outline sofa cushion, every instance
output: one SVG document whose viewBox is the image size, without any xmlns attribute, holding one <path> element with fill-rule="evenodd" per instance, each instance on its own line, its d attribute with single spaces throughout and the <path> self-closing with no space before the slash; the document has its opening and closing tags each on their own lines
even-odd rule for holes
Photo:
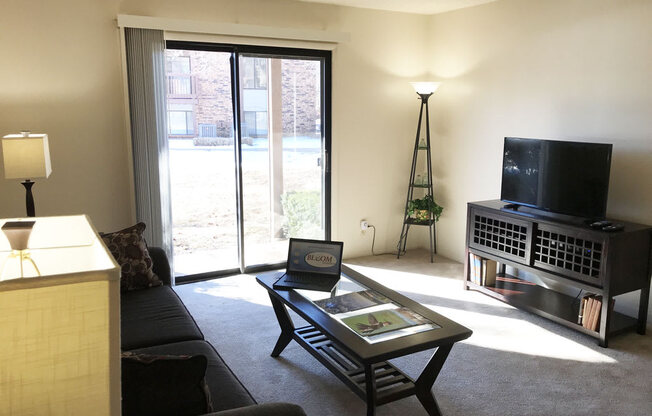
<svg viewBox="0 0 652 416">
<path fill-rule="evenodd" d="M 122 292 L 160 286 L 162 283 L 157 276 L 152 270 L 152 260 L 149 254 L 145 240 L 142 235 L 146 225 L 142 222 L 135 225 L 116 232 L 100 234 L 102 238 L 121 269 L 121 274 L 120 287 Z"/>
<path fill-rule="evenodd" d="M 148 248 L 149 254 L 153 262 L 152 270 L 156 274 L 163 285 L 171 285 L 171 269 L 166 252 L 162 248 L 149 246 Z"/>
<path fill-rule="evenodd" d="M 185 354 L 190 355 L 203 355 L 207 357 L 208 363 L 205 379 L 209 389 L 213 408 L 214 411 L 229 409 L 248 406 L 256 403 L 252 396 L 236 377 L 212 346 L 212 345 L 205 341 L 187 341 L 178 343 L 162 345 L 134 350 L 133 352 L 140 354 L 154 354 L 177 355 Z"/>
<path fill-rule="evenodd" d="M 205 415 L 203 416 L 306 416 L 306 414 L 300 406 L 293 404 L 281 402 L 276 402 L 274 403 L 267 403 L 254 405 L 216 412 Z"/>
<path fill-rule="evenodd" d="M 203 335 L 185 306 L 174 291 L 169 286 L 161 286 L 145 290 L 133 291 L 121 293 L 121 345 L 123 351 L 150 346 L 189 340 L 203 340 Z"/>
<path fill-rule="evenodd" d="M 122 354 L 122 414 L 126 416 L 131 415 L 145 416 L 150 415 L 162 416 L 166 415 L 183 416 L 193 416 L 212 411 L 210 396 L 204 379 L 207 367 L 207 358 L 202 355 L 191 356 L 187 355 L 174 356 L 166 355 L 136 354 L 132 352 Z"/>
</svg>

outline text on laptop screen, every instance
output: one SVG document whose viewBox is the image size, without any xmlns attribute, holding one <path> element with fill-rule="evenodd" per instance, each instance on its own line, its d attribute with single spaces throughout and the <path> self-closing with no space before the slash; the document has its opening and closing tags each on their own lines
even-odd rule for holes
<svg viewBox="0 0 652 416">
<path fill-rule="evenodd" d="M 326 242 L 322 243 L 311 242 L 293 241 L 290 248 L 288 263 L 288 271 L 299 272 L 311 272 L 315 273 L 339 275 L 340 271 L 341 245 L 330 244 Z"/>
</svg>

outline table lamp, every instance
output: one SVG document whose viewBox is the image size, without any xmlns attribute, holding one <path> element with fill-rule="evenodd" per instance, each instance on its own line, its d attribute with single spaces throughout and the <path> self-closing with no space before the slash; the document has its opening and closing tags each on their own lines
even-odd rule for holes
<svg viewBox="0 0 652 416">
<path fill-rule="evenodd" d="M 35 212 L 34 201 L 31 189 L 34 183 L 31 179 L 36 178 L 47 178 L 51 173 L 51 167 L 47 134 L 32 134 L 28 131 L 23 131 L 19 134 L 13 134 L 7 135 L 2 138 L 2 145 L 4 164 L 5 179 L 25 179 L 22 183 L 26 190 L 26 209 L 28 217 L 35 217 Z"/>
<path fill-rule="evenodd" d="M 86 217 L 80 216 L 40 217 L 35 219 L 26 249 L 31 259 L 38 267 L 40 273 L 30 267 L 21 268 L 17 263 L 23 261 L 23 256 L 16 256 L 5 233 L 0 233 L 0 264 L 5 263 L 0 278 L 0 414 L 17 415 L 120 415 L 120 299 L 119 287 L 120 269 Z M 26 219 L 0 219 L 0 227 L 14 229 Z"/>
</svg>

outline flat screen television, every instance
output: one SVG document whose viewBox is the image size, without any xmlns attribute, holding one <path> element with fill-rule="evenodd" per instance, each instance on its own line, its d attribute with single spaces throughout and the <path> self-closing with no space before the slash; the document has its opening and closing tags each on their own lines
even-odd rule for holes
<svg viewBox="0 0 652 416">
<path fill-rule="evenodd" d="M 504 143 L 501 195 L 501 200 L 513 204 L 527 206 L 555 213 L 594 219 L 603 219 L 606 214 L 612 148 L 611 144 L 576 142 L 506 137 Z"/>
</svg>

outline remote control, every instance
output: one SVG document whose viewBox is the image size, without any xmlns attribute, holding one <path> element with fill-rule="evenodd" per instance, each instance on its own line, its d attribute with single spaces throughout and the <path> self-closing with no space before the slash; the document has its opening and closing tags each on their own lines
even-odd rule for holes
<svg viewBox="0 0 652 416">
<path fill-rule="evenodd" d="M 610 226 L 613 224 L 609 221 L 603 220 L 605 221 L 597 221 L 590 224 L 590 227 L 596 229 L 604 229 L 604 227 Z"/>
<path fill-rule="evenodd" d="M 617 223 L 615 224 L 609 225 L 602 228 L 603 231 L 613 232 L 615 231 L 619 231 L 624 229 L 624 225 L 622 224 Z"/>
</svg>

